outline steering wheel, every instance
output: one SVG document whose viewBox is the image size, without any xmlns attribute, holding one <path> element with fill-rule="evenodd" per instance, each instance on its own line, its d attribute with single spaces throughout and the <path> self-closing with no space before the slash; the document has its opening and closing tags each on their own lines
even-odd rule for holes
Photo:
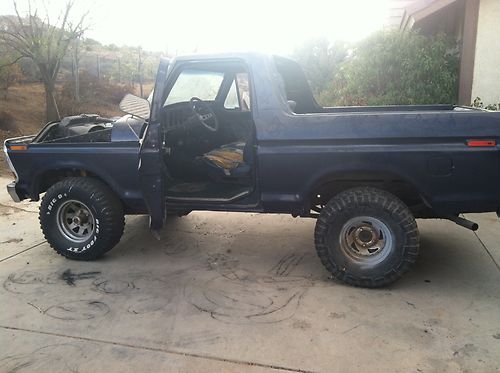
<svg viewBox="0 0 500 373">
<path fill-rule="evenodd" d="M 191 108 L 193 112 L 197 118 L 200 124 L 206 129 L 212 132 L 216 132 L 219 127 L 219 123 L 215 114 L 211 107 L 207 103 L 200 99 L 196 97 L 192 97 L 190 100 Z"/>
</svg>

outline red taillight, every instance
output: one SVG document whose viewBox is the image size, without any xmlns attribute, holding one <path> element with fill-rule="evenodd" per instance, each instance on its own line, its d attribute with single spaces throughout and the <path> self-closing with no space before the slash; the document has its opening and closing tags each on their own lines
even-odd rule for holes
<svg viewBox="0 0 500 373">
<path fill-rule="evenodd" d="M 467 146 L 472 147 L 495 147 L 496 145 L 496 140 L 467 140 Z"/>
</svg>

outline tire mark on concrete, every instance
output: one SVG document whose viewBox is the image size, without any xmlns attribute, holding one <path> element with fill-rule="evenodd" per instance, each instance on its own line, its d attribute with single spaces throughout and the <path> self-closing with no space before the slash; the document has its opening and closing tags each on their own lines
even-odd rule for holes
<svg viewBox="0 0 500 373">
<path fill-rule="evenodd" d="M 101 272 L 100 271 L 96 271 L 79 273 L 74 273 L 70 270 L 72 269 L 67 269 L 60 275 L 60 279 L 64 281 L 67 285 L 71 286 L 75 286 L 76 281 L 87 279 L 94 279 L 96 276 L 101 274 Z"/>
<path fill-rule="evenodd" d="M 58 271 L 47 274 L 43 274 L 39 272 L 27 270 L 29 271 L 16 272 L 9 274 L 3 285 L 4 289 L 12 293 L 21 294 L 28 294 L 42 291 L 47 285 L 66 284 L 72 286 L 76 286 L 77 281 L 94 278 L 101 273 L 97 271 L 80 273 L 73 273 L 69 268 L 63 272 Z"/>
<path fill-rule="evenodd" d="M 37 298 L 40 294 L 53 294 L 59 292 L 62 286 L 69 286 L 88 289 L 110 297 L 125 295 L 127 296 L 125 308 L 131 314 L 142 314 L 165 310 L 172 302 L 174 297 L 182 294 L 178 287 L 179 281 L 184 281 L 185 270 L 176 271 L 161 277 L 153 277 L 146 273 L 129 273 L 126 277 L 116 276 L 110 278 L 102 275 L 100 271 L 91 271 L 79 273 L 68 270 L 45 273 L 38 271 L 23 271 L 11 273 L 3 283 L 3 287 L 8 292 L 27 296 L 26 303 L 35 308 L 41 313 L 52 317 L 64 319 L 86 319 L 105 315 L 109 310 L 107 305 L 102 305 L 98 298 L 94 301 L 76 301 L 84 303 L 73 305 L 60 304 L 52 305 L 47 309 L 35 306 Z M 70 313 L 82 313 L 76 317 Z"/>
<path fill-rule="evenodd" d="M 108 279 L 98 278 L 93 282 L 93 286 L 95 286 L 95 290 L 105 294 L 114 294 L 112 295 L 127 293 L 135 289 L 135 283 L 132 281 L 128 281 L 116 279 Z"/>
<path fill-rule="evenodd" d="M 297 267 L 303 259 L 306 254 L 298 255 L 294 253 L 288 253 L 283 257 L 279 260 L 277 264 L 268 271 L 277 276 L 288 276 L 293 270 L 293 269 Z"/>
<path fill-rule="evenodd" d="M 35 371 L 48 372 L 62 371 L 73 372 L 78 372 L 78 364 L 72 356 L 80 356 L 84 355 L 85 350 L 88 350 L 88 346 L 81 346 L 82 342 L 77 342 L 63 343 L 44 346 L 29 352 L 6 356 L 0 360 L 0 370 L 7 372 L 31 372 Z M 90 350 L 86 352 L 90 355 Z"/>
<path fill-rule="evenodd" d="M 67 302 L 52 306 L 46 309 L 44 312 L 47 316 L 57 319 L 68 321 L 73 321 L 88 320 L 104 316 L 110 312 L 110 308 L 106 303 L 96 300 L 79 300 L 77 301 Z"/>
<path fill-rule="evenodd" d="M 5 290 L 12 293 L 19 294 L 33 293 L 39 291 L 40 287 L 47 285 L 47 277 L 40 273 L 35 271 L 24 271 L 20 272 L 15 272 L 8 275 L 7 279 L 3 282 L 3 286 Z"/>
<path fill-rule="evenodd" d="M 233 324 L 242 324 L 277 323 L 288 319 L 293 316 L 300 305 L 302 297 L 312 284 L 309 280 L 302 278 L 287 278 L 256 275 L 248 271 L 239 270 L 237 278 L 229 278 L 223 274 L 202 283 L 195 283 L 186 290 L 184 295 L 188 303 L 201 312 L 208 313 L 212 318 L 222 322 Z"/>
</svg>

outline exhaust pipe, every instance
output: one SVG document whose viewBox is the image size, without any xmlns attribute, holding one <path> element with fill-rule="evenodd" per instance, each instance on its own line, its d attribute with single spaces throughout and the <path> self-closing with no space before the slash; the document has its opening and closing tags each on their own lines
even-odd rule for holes
<svg viewBox="0 0 500 373">
<path fill-rule="evenodd" d="M 461 226 L 473 231 L 476 231 L 479 227 L 477 223 L 471 221 L 464 218 L 457 216 L 451 215 L 446 217 L 446 219 L 450 220 Z"/>
</svg>

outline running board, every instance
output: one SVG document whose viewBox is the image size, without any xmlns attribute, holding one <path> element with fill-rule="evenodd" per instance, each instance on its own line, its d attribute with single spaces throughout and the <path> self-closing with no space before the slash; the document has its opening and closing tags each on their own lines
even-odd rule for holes
<svg viewBox="0 0 500 373">
<path fill-rule="evenodd" d="M 168 195 L 166 199 L 168 203 L 168 201 L 175 202 L 193 202 L 216 203 L 230 203 L 241 198 L 246 196 L 250 194 L 250 190 L 247 190 L 229 198 L 207 198 L 185 197 L 169 197 Z"/>
</svg>

